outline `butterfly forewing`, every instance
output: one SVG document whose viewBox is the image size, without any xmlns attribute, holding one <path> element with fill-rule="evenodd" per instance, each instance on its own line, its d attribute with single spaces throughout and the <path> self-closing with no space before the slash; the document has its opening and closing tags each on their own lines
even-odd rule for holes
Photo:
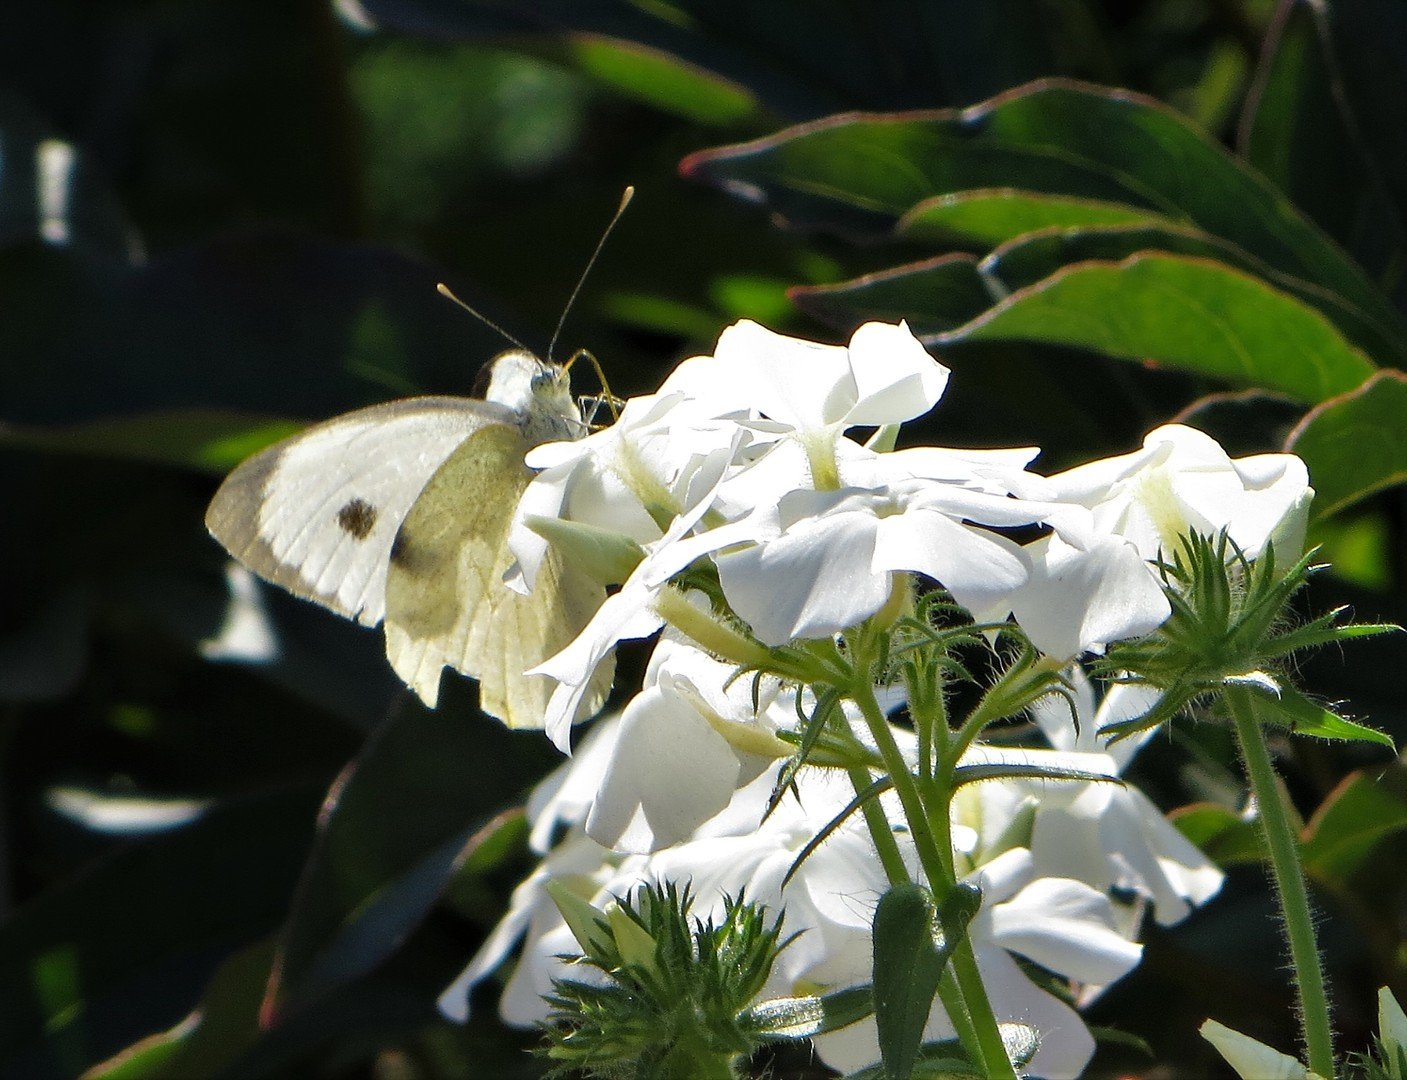
<svg viewBox="0 0 1407 1080">
<path fill-rule="evenodd" d="M 314 426 L 250 458 L 235 469 L 223 483 L 207 511 L 206 525 L 231 555 L 265 579 L 371 627 L 384 616 L 387 568 L 393 541 L 421 490 L 447 458 L 474 433 L 488 425 L 509 429 L 516 415 L 501 405 L 464 398 L 422 396 L 362 409 Z"/>
<path fill-rule="evenodd" d="M 513 559 L 506 543 L 514 507 L 532 475 L 522 462 L 529 444 L 518 428 L 496 425 L 479 430 L 452 453 L 429 480 L 403 522 L 390 554 L 386 583 L 386 637 L 388 658 L 401 678 L 431 707 L 436 703 L 441 670 L 445 665 L 480 680 L 480 708 L 514 727 L 540 727 L 552 685 L 549 679 L 523 674 L 572 641 L 605 597 L 603 588 L 578 574 L 563 574 L 557 553 L 549 553 L 532 593 L 526 597 L 504 587 L 503 578 Z M 602 670 L 582 714 L 598 709 L 609 688 L 611 671 Z"/>
</svg>

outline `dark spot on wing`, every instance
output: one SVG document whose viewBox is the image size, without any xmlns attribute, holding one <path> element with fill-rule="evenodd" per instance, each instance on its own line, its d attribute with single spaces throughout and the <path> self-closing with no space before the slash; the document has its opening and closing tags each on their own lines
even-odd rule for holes
<svg viewBox="0 0 1407 1080">
<path fill-rule="evenodd" d="M 338 511 L 337 520 L 341 528 L 357 540 L 363 540 L 371 533 L 377 518 L 377 511 L 372 505 L 359 498 L 354 498 Z"/>
</svg>

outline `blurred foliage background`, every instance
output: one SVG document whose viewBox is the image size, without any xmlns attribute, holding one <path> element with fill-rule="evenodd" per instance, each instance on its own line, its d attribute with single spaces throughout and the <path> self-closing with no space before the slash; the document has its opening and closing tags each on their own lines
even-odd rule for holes
<svg viewBox="0 0 1407 1080">
<path fill-rule="evenodd" d="M 1350 603 L 1360 620 L 1407 621 L 1402 479 L 1407 476 L 1407 392 L 1399 375 L 1407 350 L 1401 314 L 1407 170 L 1407 9 L 1393 0 L 771 0 L 340 0 L 106 0 L 11 4 L 0 40 L 0 870 L 0 1078 L 537 1076 L 530 1035 L 497 1024 L 489 987 L 465 1029 L 440 1021 L 433 1000 L 493 924 L 528 862 L 514 805 L 555 760 L 541 737 L 508 733 L 475 713 L 472 685 L 451 679 L 434 715 L 406 700 L 370 634 L 231 572 L 201 522 L 213 485 L 239 458 L 311 420 L 411 392 L 464 393 L 501 340 L 435 294 L 438 280 L 540 349 L 626 183 L 639 191 L 569 319 L 562 346 L 592 349 L 621 395 L 639 391 L 739 316 L 835 341 L 866 316 L 907 317 L 956 373 L 947 399 L 919 434 L 949 445 L 1041 444 L 1045 470 L 1133 448 L 1149 427 L 1181 415 L 1243 453 L 1296 444 L 1326 499 L 1312 536 L 1335 562 L 1307 599 L 1307 611 Z M 1231 874 L 1222 897 L 1173 932 L 1150 928 L 1145 964 L 1090 1009 L 1091 1022 L 1146 1037 L 1158 1063 L 1116 1042 L 1095 1058 L 1094 1075 L 1219 1075 L 1193 1030 L 1206 1015 L 1290 1050 L 1290 991 L 1226 733 L 1191 723 L 1142 755 L 1137 779 L 1223 863 Z M 1368 748 L 1281 742 L 1320 909 L 1344 1050 L 1364 1047 L 1377 985 L 1406 990 L 1407 781 L 1399 764 Z M 1393 638 L 1316 659 L 1303 673 L 1313 691 L 1405 739 L 1404 645 Z M 969 114 L 777 132 L 834 113 L 967 107 L 1046 76 L 1094 84 L 1025 89 Z M 758 1064 L 779 1077 L 824 1073 L 798 1055 Z"/>
</svg>

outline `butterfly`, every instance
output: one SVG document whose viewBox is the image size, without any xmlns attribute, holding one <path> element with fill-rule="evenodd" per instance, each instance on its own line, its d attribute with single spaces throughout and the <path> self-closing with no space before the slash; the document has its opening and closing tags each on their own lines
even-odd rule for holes
<svg viewBox="0 0 1407 1080">
<path fill-rule="evenodd" d="M 206 526 L 233 558 L 264 579 L 371 628 L 383 622 L 388 662 L 428 707 L 437 704 L 441 672 L 446 666 L 478 680 L 480 708 L 512 727 L 542 727 L 551 681 L 524 673 L 568 645 L 605 599 L 601 584 L 569 571 L 551 548 L 529 596 L 510 590 L 503 581 L 514 561 L 507 541 L 516 506 L 531 477 L 523 456 L 541 442 L 583 437 L 589 426 L 572 394 L 568 369 L 519 346 L 493 358 L 481 373 L 483 398 L 415 397 L 361 409 L 319 423 L 254 455 L 233 469 L 217 491 L 206 513 Z M 578 714 L 589 716 L 603 704 L 614 673 L 604 664 Z M 628 188 L 612 227 L 633 194 Z"/>
</svg>

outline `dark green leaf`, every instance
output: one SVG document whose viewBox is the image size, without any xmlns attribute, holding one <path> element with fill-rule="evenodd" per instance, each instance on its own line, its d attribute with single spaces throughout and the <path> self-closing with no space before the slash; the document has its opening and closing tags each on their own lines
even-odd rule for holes
<svg viewBox="0 0 1407 1080">
<path fill-rule="evenodd" d="M 981 275 L 977 258 L 963 254 L 950 254 L 837 284 L 794 288 L 789 293 L 800 309 L 841 328 L 849 328 L 865 321 L 906 321 L 917 335 L 930 336 L 953 330 L 978 317 L 1001 297 Z"/>
<path fill-rule="evenodd" d="M 874 920 L 874 1004 L 880 1048 L 887 1077 L 900 1080 L 915 1074 L 922 1036 L 944 966 L 967 932 L 968 925 L 981 905 L 981 892 L 974 887 L 959 882 L 936 910 L 929 890 L 913 883 L 894 886 L 880 900 Z"/>
<path fill-rule="evenodd" d="M 1100 1045 L 1113 1045 L 1135 1050 L 1152 1062 L 1158 1057 L 1151 1046 L 1142 1038 L 1134 1034 L 1113 1027 L 1090 1025 L 1090 1033 Z"/>
<path fill-rule="evenodd" d="M 966 784 L 996 779 L 1021 779 L 1108 783 L 1123 787 L 1123 781 L 1117 776 L 1092 771 L 1037 765 L 1021 765 L 1016 763 L 959 765 L 954 771 L 953 783 L 955 787 Z"/>
<path fill-rule="evenodd" d="M 25 427 L 0 424 L 0 442 L 56 452 L 143 461 L 223 475 L 249 455 L 299 430 L 304 425 L 288 420 L 214 410 L 193 409 L 126 417 L 55 428 Z"/>
<path fill-rule="evenodd" d="M 1029 85 L 961 112 L 831 118 L 790 129 L 756 142 L 697 153 L 682 163 L 684 173 L 749 198 L 767 202 L 795 225 L 886 234 L 903 214 L 925 199 L 970 189 L 1004 187 L 1125 204 L 1190 224 L 1234 243 L 1276 269 L 1333 290 L 1384 327 L 1400 328 L 1400 320 L 1385 298 L 1345 255 L 1264 179 L 1235 160 L 1179 115 L 1157 102 L 1128 93 L 1075 84 L 1046 82 Z"/>
<path fill-rule="evenodd" d="M 434 37 L 547 36 L 575 43 L 603 39 L 634 43 L 747 88 L 771 108 L 793 117 L 809 117 L 846 108 L 909 108 L 936 101 L 955 105 L 1054 69 L 1049 26 L 1056 14 L 1031 0 L 989 0 L 985 3 L 935 5 L 918 0 L 886 0 L 878 5 L 848 0 L 782 0 L 764 5 L 735 0 L 674 0 L 669 5 L 632 3 L 627 0 L 540 0 L 531 6 L 452 0 L 365 0 L 357 8 L 377 25 Z"/>
<path fill-rule="evenodd" d="M 357 760 L 334 785 L 321 812 L 316 844 L 279 942 L 279 953 L 265 1008 L 273 1016 L 322 997 L 335 988 L 372 970 L 395 950 L 436 901 L 458 867 L 498 810 L 541 774 L 546 754 L 534 733 L 511 733 L 496 721 L 469 712 L 463 704 L 466 683 L 448 679 L 441 707 L 430 711 L 411 698 L 375 733 Z M 469 775 L 474 762 L 494 762 L 492 773 Z"/>
<path fill-rule="evenodd" d="M 192 825 L 133 844 L 66 887 L 42 896 L 0 929 L 0 983 L 6 987 L 6 1007 L 0 1010 L 0 1077 L 69 1079 L 155 1029 L 173 1026 L 192 1008 L 210 971 L 229 953 L 273 929 L 286 907 L 299 865 L 306 855 L 317 805 L 315 792 L 300 790 L 233 802 L 212 809 Z"/>
<path fill-rule="evenodd" d="M 568 52 L 573 61 L 584 71 L 626 95 L 699 123 L 725 125 L 744 121 L 759 108 L 756 99 L 744 86 L 721 78 L 660 51 L 632 42 L 613 41 L 602 37 L 580 35 L 569 43 Z"/>
<path fill-rule="evenodd" d="M 234 955 L 216 971 L 202 997 L 199 1008 L 169 1030 L 150 1035 L 84 1074 L 83 1080 L 179 1080 L 190 1077 L 216 1077 L 257 1038 L 259 1009 L 274 953 L 274 942 L 269 938 Z"/>
<path fill-rule="evenodd" d="M 1383 371 L 1339 396 L 1324 402 L 1308 413 L 1287 441 L 1287 448 L 1305 459 L 1316 493 L 1311 512 L 1316 519 L 1328 517 L 1385 488 L 1407 481 L 1407 375 L 1394 371 Z"/>
<path fill-rule="evenodd" d="M 1287 0 L 1279 6 L 1243 117 L 1241 143 L 1245 157 L 1375 273 L 1401 274 L 1400 261 L 1405 237 L 1402 216 L 1407 200 L 1407 157 L 1396 144 L 1406 118 L 1402 65 L 1407 62 L 1407 19 L 1402 5 L 1391 0 L 1356 0 L 1352 3 L 1328 5 L 1307 0 Z"/>
<path fill-rule="evenodd" d="M 1002 245 L 978 262 L 967 255 L 951 255 L 899 267 L 840 284 L 793 289 L 792 295 L 803 308 L 833 324 L 847 328 L 867 319 L 907 319 L 918 334 L 935 334 L 951 330 L 1014 291 L 1034 285 L 1071 264 L 1090 261 L 1117 262 L 1142 253 L 1162 252 L 1212 260 L 1257 278 L 1321 311 L 1352 344 L 1371 357 L 1397 362 L 1407 360 L 1407 339 L 1385 331 L 1335 294 L 1274 270 L 1230 243 L 1183 226 L 1108 226 L 1064 230 L 1052 229 L 1024 235 Z"/>
<path fill-rule="evenodd" d="M 1317 402 L 1357 386 L 1374 368 L 1319 312 L 1256 279 L 1209 260 L 1152 254 L 1135 256 L 1116 264 L 1093 262 L 1072 265 L 1031 287 L 1017 291 L 972 323 L 934 338 L 940 344 L 971 341 L 1027 341 L 1078 347 L 1112 356 L 1170 366 L 1239 384 L 1278 390 L 1309 402 Z"/>
<path fill-rule="evenodd" d="M 1307 825 L 1302 845 L 1302 856 L 1307 871 L 1330 885 L 1340 884 L 1364 866 L 1379 841 L 1389 835 L 1407 828 L 1407 789 L 1402 768 L 1395 765 L 1389 769 L 1360 770 L 1345 777 L 1320 805 Z"/>
<path fill-rule="evenodd" d="M 987 250 L 1024 234 L 1045 229 L 1067 230 L 1095 226 L 1145 226 L 1174 223 L 1144 209 L 1111 202 L 1005 188 L 959 191 L 922 200 L 901 216 L 895 228 L 896 235 L 913 241 L 953 244 Z"/>
<path fill-rule="evenodd" d="M 959 1040 L 952 1039 L 926 1043 L 919 1047 L 914 1067 L 909 1075 L 912 1080 L 957 1080 L 961 1078 L 980 1077 L 982 1072 L 969 1062 Z M 846 1080 L 888 1080 L 890 1074 L 883 1062 L 848 1074 Z"/>
<path fill-rule="evenodd" d="M 1330 741 L 1355 741 L 1372 743 L 1395 749 L 1391 736 L 1377 729 L 1348 720 L 1315 703 L 1291 687 L 1283 686 L 1278 696 L 1259 692 L 1248 694 L 1260 721 L 1290 728 L 1294 733 Z"/>
</svg>

